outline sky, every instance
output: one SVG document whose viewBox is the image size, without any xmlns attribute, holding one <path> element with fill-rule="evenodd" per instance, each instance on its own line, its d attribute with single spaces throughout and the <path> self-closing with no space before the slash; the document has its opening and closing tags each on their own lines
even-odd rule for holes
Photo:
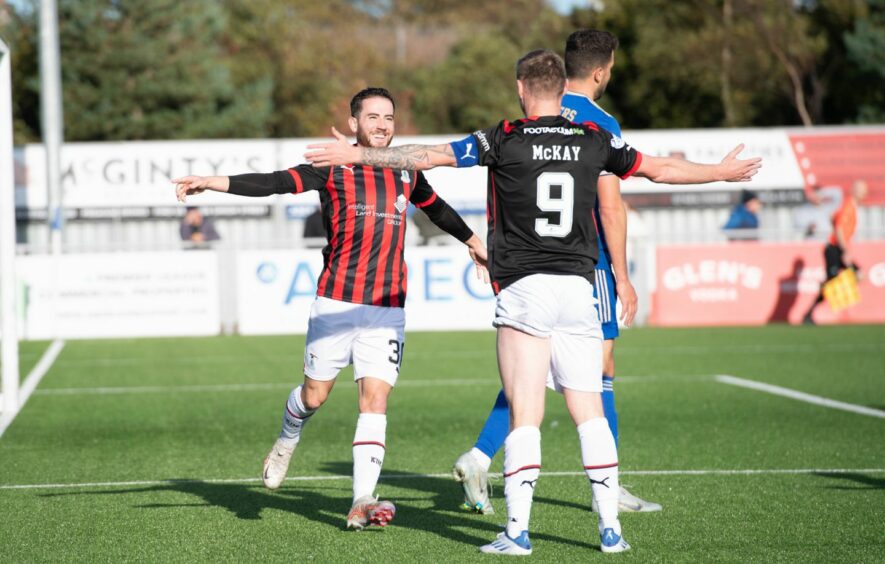
<svg viewBox="0 0 885 564">
<path fill-rule="evenodd" d="M 574 7 L 586 8 L 590 5 L 597 4 L 601 4 L 600 0 L 548 0 L 549 3 L 559 12 L 563 14 L 569 14 Z"/>
</svg>

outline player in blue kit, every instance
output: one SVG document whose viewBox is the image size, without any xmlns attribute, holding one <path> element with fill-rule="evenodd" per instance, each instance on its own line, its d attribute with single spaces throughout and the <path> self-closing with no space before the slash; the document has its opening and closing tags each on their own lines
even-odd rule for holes
<svg viewBox="0 0 885 564">
<path fill-rule="evenodd" d="M 618 438 L 618 418 L 615 406 L 613 384 L 615 372 L 613 353 L 614 341 L 619 335 L 616 307 L 617 297 L 621 298 L 624 320 L 629 325 L 636 311 L 637 297 L 628 277 L 626 261 L 626 214 L 620 199 L 619 177 L 604 171 L 599 177 L 598 192 L 608 191 L 617 197 L 610 199 L 621 205 L 600 209 L 598 199 L 594 217 L 598 233 L 599 254 L 594 290 L 598 303 L 597 308 L 603 331 L 603 406 L 606 419 L 616 442 Z M 562 98 L 561 116 L 575 123 L 593 122 L 601 128 L 620 138 L 620 124 L 594 101 L 603 95 L 610 78 L 618 42 L 616 37 L 608 32 L 595 30 L 580 30 L 571 34 L 566 42 L 565 57 L 566 71 L 569 79 L 568 90 Z M 502 389 L 473 448 L 459 457 L 453 468 L 453 475 L 463 486 L 465 495 L 464 508 L 488 515 L 494 511 L 489 499 L 488 472 L 492 458 L 502 447 L 509 432 L 509 407 Z M 620 490 L 619 512 L 642 512 L 661 511 L 661 505 L 643 500 L 633 495 L 622 486 Z M 595 498 L 592 506 L 596 510 Z"/>
</svg>

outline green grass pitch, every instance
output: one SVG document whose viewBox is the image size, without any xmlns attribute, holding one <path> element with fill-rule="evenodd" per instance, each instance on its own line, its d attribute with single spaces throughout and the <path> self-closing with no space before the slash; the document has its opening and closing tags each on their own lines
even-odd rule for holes
<svg viewBox="0 0 885 564">
<path fill-rule="evenodd" d="M 505 518 L 501 478 L 494 479 L 496 516 L 481 516 L 460 512 L 460 487 L 448 476 L 453 460 L 471 445 L 498 391 L 493 333 L 409 333 L 402 376 L 390 402 L 386 460 L 378 493 L 396 503 L 399 512 L 389 528 L 355 533 L 342 529 L 350 501 L 351 442 L 356 418 L 356 389 L 349 370 L 342 374 L 331 399 L 306 430 L 283 488 L 266 492 L 258 481 L 262 460 L 278 432 L 282 407 L 289 389 L 300 380 L 303 337 L 168 339 L 69 342 L 28 403 L 0 440 L 0 561 L 284 562 L 456 562 L 492 560 L 476 550 L 498 532 Z M 601 555 L 587 480 L 582 476 L 576 434 L 559 396 L 549 393 L 542 434 L 543 471 L 574 474 L 540 476 L 532 517 L 533 560 L 547 562 L 607 561 L 680 562 L 885 562 L 885 419 L 844 411 L 716 382 L 714 375 L 727 374 L 881 410 L 885 409 L 885 326 L 774 327 L 738 329 L 631 329 L 618 341 L 616 393 L 621 423 L 621 479 L 635 494 L 664 504 L 661 514 L 622 514 L 624 533 L 634 550 L 622 555 Z M 23 344 L 22 371 L 32 368 L 48 343 Z M 749 470 L 769 471 L 755 474 L 687 473 L 691 470 Z M 491 469 L 500 472 L 500 456 Z"/>
</svg>

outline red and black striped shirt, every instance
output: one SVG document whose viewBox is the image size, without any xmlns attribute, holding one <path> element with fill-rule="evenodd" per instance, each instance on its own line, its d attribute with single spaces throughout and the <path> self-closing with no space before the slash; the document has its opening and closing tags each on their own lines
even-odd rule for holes
<svg viewBox="0 0 885 564">
<path fill-rule="evenodd" d="M 377 306 L 404 307 L 407 287 L 407 268 L 403 256 L 407 206 L 410 201 L 427 214 L 434 223 L 463 242 L 474 234 L 463 221 L 435 192 L 420 172 L 361 166 L 314 167 L 310 165 L 302 165 L 268 174 L 249 174 L 230 177 L 230 193 L 257 196 L 288 192 L 298 194 L 312 190 L 319 191 L 328 243 L 323 250 L 324 267 L 318 281 L 317 295 L 335 300 Z"/>
</svg>

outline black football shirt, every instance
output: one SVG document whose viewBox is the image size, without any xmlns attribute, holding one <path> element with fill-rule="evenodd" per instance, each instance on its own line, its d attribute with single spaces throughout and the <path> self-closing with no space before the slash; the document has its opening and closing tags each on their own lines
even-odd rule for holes
<svg viewBox="0 0 885 564">
<path fill-rule="evenodd" d="M 608 170 L 626 179 L 640 167 L 642 155 L 623 141 L 592 123 L 575 124 L 560 116 L 522 118 L 514 122 L 503 121 L 494 127 L 478 130 L 464 140 L 451 144 L 459 167 L 480 165 L 488 167 L 488 239 L 490 273 L 496 293 L 524 276 L 539 273 L 581 275 L 592 282 L 598 255 L 597 232 L 593 216 L 597 193 L 597 181 L 601 171 Z"/>
</svg>

